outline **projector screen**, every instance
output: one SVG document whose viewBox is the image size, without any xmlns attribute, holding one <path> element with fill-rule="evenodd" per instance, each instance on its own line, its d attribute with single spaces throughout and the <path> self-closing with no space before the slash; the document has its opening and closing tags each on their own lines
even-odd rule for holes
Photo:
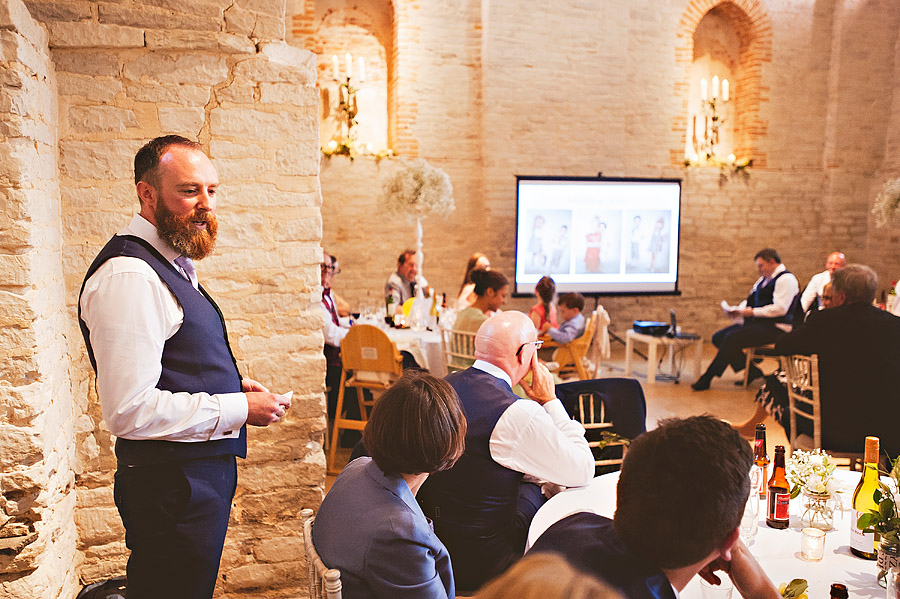
<svg viewBox="0 0 900 599">
<path fill-rule="evenodd" d="M 519 295 L 533 294 L 535 285 L 542 276 L 552 276 L 560 293 L 569 291 L 593 294 L 678 294 L 677 282 L 680 217 L 680 179 L 587 178 L 517 176 L 517 219 L 515 293 Z"/>
</svg>

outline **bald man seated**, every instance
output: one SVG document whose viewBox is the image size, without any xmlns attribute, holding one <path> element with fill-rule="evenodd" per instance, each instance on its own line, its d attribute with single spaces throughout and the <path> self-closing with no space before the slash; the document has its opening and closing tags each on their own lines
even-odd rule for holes
<svg viewBox="0 0 900 599">
<path fill-rule="evenodd" d="M 488 580 L 501 573 L 522 555 L 530 522 L 543 501 L 541 483 L 569 487 L 586 485 L 594 474 L 594 460 L 580 423 L 571 419 L 555 393 L 552 376 L 536 355 L 541 343 L 531 319 L 522 312 L 508 311 L 493 316 L 482 324 L 475 338 L 475 363 L 468 369 L 449 375 L 446 379 L 459 395 L 468 422 L 465 454 L 451 469 L 431 475 L 419 492 L 418 499 L 426 515 L 433 520 L 436 534 L 447 547 L 451 556 L 457 590 L 464 592 L 475 590 Z M 521 399 L 511 391 L 516 382 L 521 385 L 529 399 Z M 534 373 L 531 386 L 522 380 L 528 372 Z"/>
<path fill-rule="evenodd" d="M 841 252 L 833 252 L 827 257 L 825 265 L 825 270 L 813 276 L 801 296 L 800 304 L 805 315 L 812 310 L 820 310 L 824 308 L 823 299 L 824 288 L 831 280 L 833 273 L 846 265 L 846 260 L 845 255 Z"/>
</svg>

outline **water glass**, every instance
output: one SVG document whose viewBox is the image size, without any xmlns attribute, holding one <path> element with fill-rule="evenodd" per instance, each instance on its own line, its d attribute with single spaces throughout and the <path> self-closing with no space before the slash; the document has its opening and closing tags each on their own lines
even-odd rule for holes
<svg viewBox="0 0 900 599">
<path fill-rule="evenodd" d="M 761 477 L 760 468 L 755 465 L 751 468 L 749 476 L 750 482 L 750 492 L 740 524 L 740 535 L 745 544 L 749 545 L 757 534 L 759 522 L 759 506 L 760 500 L 758 496 L 759 488 Z"/>
<path fill-rule="evenodd" d="M 733 588 L 733 584 L 728 576 L 723 572 L 720 571 L 715 574 L 721 579 L 720 585 L 713 585 L 702 578 L 700 579 L 701 587 L 701 595 L 703 599 L 731 599 Z"/>
<path fill-rule="evenodd" d="M 887 586 L 886 599 L 900 599 L 900 568 L 894 566 L 888 572 L 886 578 Z"/>
<path fill-rule="evenodd" d="M 801 529 L 801 553 L 804 559 L 808 561 L 821 561 L 824 556 L 825 532 L 820 529 L 811 527 Z"/>
</svg>

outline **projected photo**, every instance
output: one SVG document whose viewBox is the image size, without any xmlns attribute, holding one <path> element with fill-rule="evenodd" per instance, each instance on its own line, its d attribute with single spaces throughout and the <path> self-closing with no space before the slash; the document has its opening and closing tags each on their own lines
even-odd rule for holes
<svg viewBox="0 0 900 599">
<path fill-rule="evenodd" d="M 520 251 L 520 255 L 524 254 L 525 258 L 524 270 L 525 274 L 558 274 L 570 272 L 572 214 L 570 210 L 542 210 L 529 210 L 525 216 L 525 222 L 530 224 L 530 230 L 527 235 L 520 236 L 520 241 L 526 241 L 525 252 Z"/>
<path fill-rule="evenodd" d="M 643 210 L 639 211 L 626 211 L 625 220 L 628 229 L 627 238 L 628 255 L 626 262 L 626 273 L 652 273 L 669 271 L 670 249 L 670 240 L 673 234 L 672 225 L 672 212 L 663 210 Z"/>
<path fill-rule="evenodd" d="M 621 211 L 591 211 L 578 215 L 578 221 L 581 225 L 577 239 L 577 243 L 573 244 L 578 257 L 575 262 L 575 272 L 582 274 L 616 273 L 620 271 Z"/>
</svg>

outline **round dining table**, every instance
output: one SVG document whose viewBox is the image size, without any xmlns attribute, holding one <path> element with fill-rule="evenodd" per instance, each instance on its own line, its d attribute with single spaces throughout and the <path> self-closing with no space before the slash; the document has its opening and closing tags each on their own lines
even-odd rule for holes
<svg viewBox="0 0 900 599">
<path fill-rule="evenodd" d="M 811 599 L 828 598 L 831 583 L 842 583 L 847 586 L 850 598 L 885 599 L 886 591 L 876 583 L 878 570 L 875 562 L 858 558 L 849 551 L 849 535 L 852 518 L 850 498 L 861 473 L 836 469 L 835 474 L 842 491 L 837 494 L 843 507 L 834 511 L 834 528 L 826 533 L 824 558 L 817 562 L 806 561 L 800 552 L 801 536 L 799 520 L 801 504 L 800 496 L 790 502 L 791 519 L 789 528 L 782 530 L 770 528 L 765 522 L 765 503 L 761 500 L 758 532 L 748 543 L 750 550 L 775 585 L 797 578 L 804 578 L 809 582 L 808 595 Z M 526 549 L 530 548 L 541 534 L 554 523 L 574 513 L 587 511 L 612 518 L 615 512 L 616 488 L 619 473 L 615 472 L 595 478 L 585 487 L 567 489 L 547 501 L 536 513 L 529 530 Z M 680 599 L 701 599 L 701 588 L 699 577 L 695 577 L 680 593 Z M 739 596 L 735 588 L 733 597 Z"/>
</svg>

